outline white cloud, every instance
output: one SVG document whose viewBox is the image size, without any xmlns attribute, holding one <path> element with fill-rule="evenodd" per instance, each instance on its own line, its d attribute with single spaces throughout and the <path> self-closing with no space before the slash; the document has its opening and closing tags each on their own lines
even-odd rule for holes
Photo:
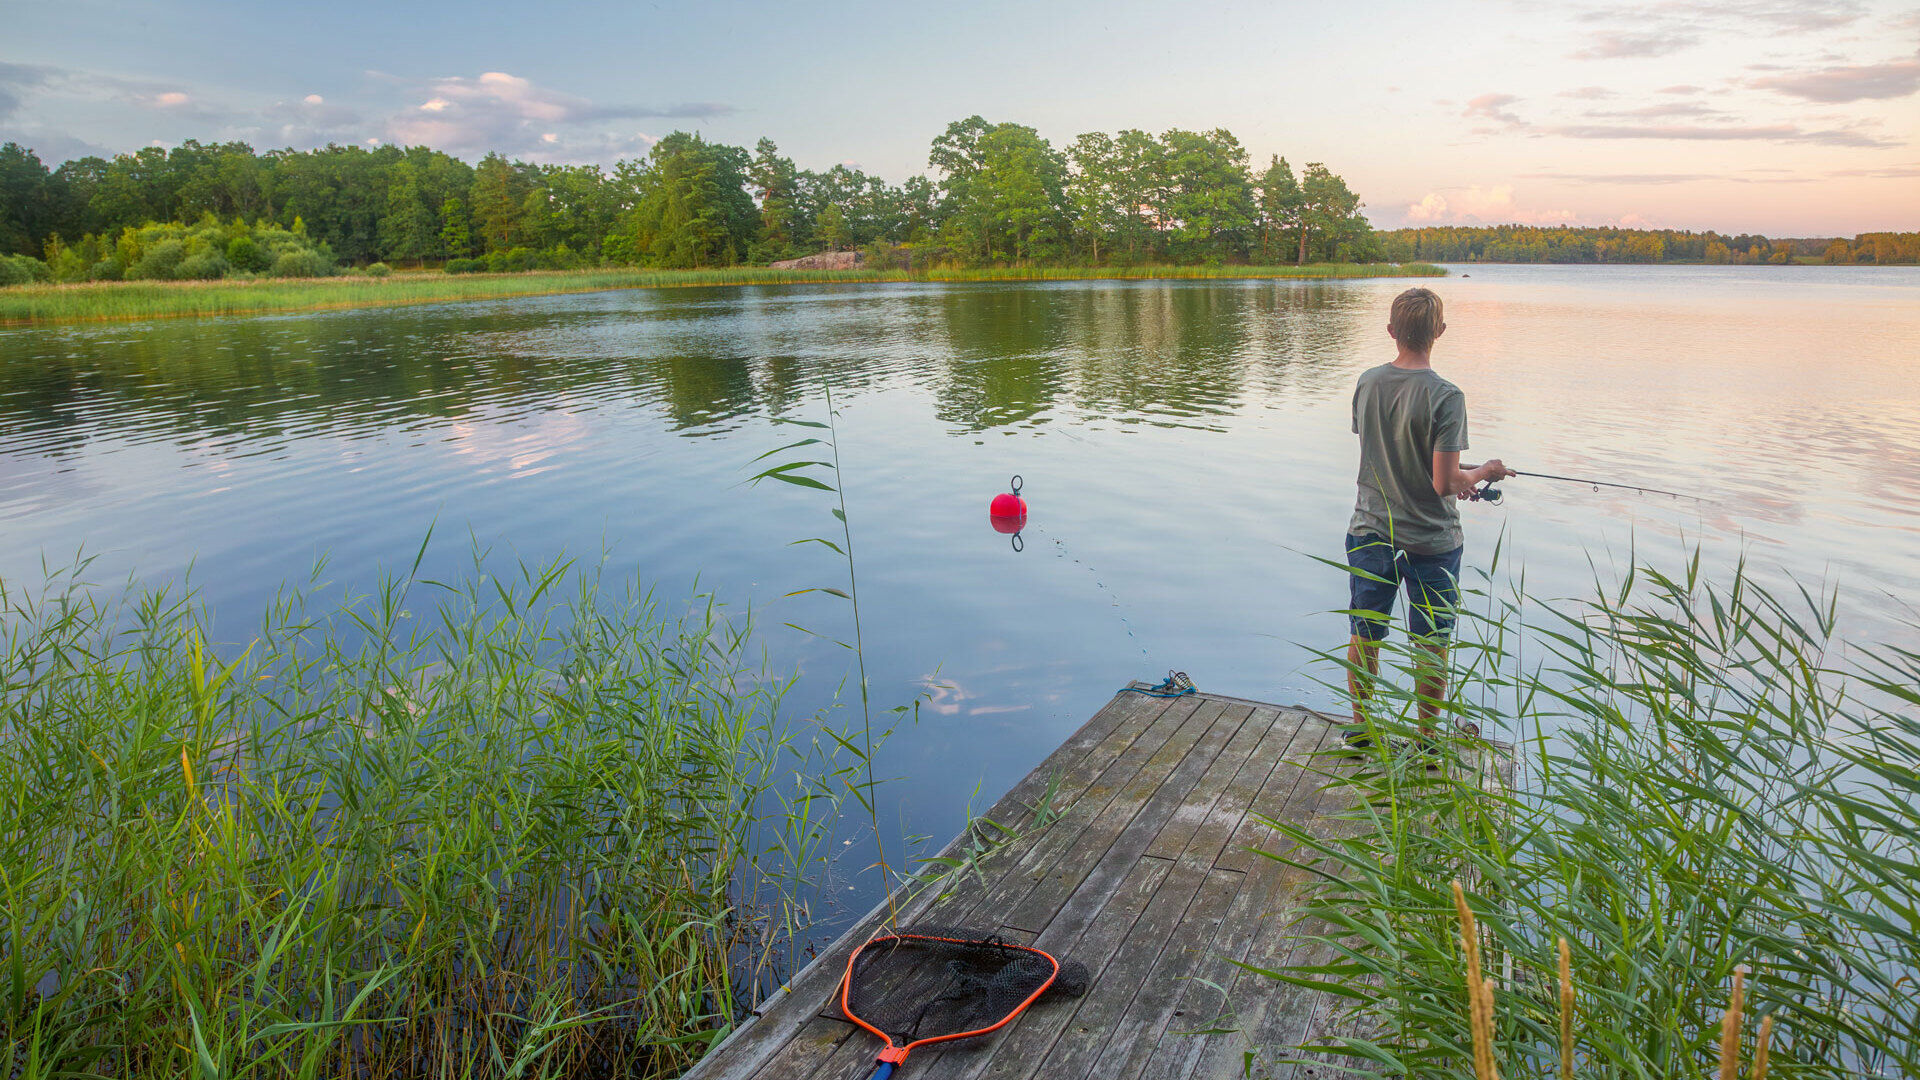
<svg viewBox="0 0 1920 1080">
<path fill-rule="evenodd" d="M 276 102 L 260 111 L 255 119 L 265 125 L 258 129 L 259 138 L 279 145 L 300 146 L 322 145 L 331 142 L 355 142 L 361 137 L 366 125 L 362 113 L 349 107 L 327 103 L 320 94 L 310 94 L 295 102 Z"/>
<path fill-rule="evenodd" d="M 454 76 L 433 80 L 418 89 L 426 99 L 386 120 L 384 133 L 389 141 L 405 145 L 422 144 L 458 154 L 475 155 L 493 151 L 540 160 L 601 160 L 645 150 L 655 139 L 638 133 L 626 137 L 605 130 L 608 122 L 641 118 L 697 119 L 728 115 L 736 110 L 726 104 L 693 102 L 667 106 L 604 104 L 543 86 L 511 73 L 492 71 L 473 77 Z"/>
<path fill-rule="evenodd" d="M 1514 198 L 1514 187 L 1508 183 L 1488 187 L 1474 185 L 1463 189 L 1429 192 L 1419 202 L 1406 206 L 1405 217 L 1412 224 L 1480 223 L 1556 224 L 1572 220 L 1575 215 L 1567 209 L 1532 209 L 1520 206 Z"/>
</svg>

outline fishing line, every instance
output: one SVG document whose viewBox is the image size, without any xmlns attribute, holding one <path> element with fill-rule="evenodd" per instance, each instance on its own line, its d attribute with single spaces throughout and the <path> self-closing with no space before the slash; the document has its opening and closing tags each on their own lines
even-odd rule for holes
<svg viewBox="0 0 1920 1080">
<path fill-rule="evenodd" d="M 1067 559 L 1086 570 L 1093 579 L 1095 584 L 1108 598 L 1127 635 L 1141 651 L 1143 656 L 1151 659 L 1151 653 L 1137 633 L 1127 613 L 1127 607 L 1112 589 L 1106 586 L 1102 575 L 1089 564 L 1072 553 L 1064 541 L 1043 526 L 1035 525 L 1032 529 L 1049 539 L 1056 549 L 1056 557 Z"/>
<path fill-rule="evenodd" d="M 1628 484 L 1540 473 L 1525 472 L 1514 470 L 1513 474 L 1517 476 L 1535 478 L 1590 485 L 1594 487 L 1608 487 L 1632 490 L 1643 493 L 1653 493 L 1700 502 L 1707 501 L 1698 497 L 1668 490 Z"/>
</svg>

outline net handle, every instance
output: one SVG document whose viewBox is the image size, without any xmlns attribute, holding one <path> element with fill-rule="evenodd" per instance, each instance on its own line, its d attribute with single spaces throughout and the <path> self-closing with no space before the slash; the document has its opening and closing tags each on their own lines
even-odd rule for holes
<svg viewBox="0 0 1920 1080">
<path fill-rule="evenodd" d="M 946 938 L 917 934 L 892 933 L 875 935 L 852 952 L 841 984 L 840 1005 L 842 1013 L 860 1027 L 882 1039 L 885 1044 L 877 1059 L 880 1064 L 869 1080 L 887 1080 L 896 1065 L 903 1062 L 912 1049 L 936 1043 L 989 1034 L 1007 1025 L 1049 989 L 1060 973 L 1060 962 L 1048 952 L 1031 946 L 1003 943 L 1001 947 L 1027 952 L 1044 958 L 1053 968 L 1047 979 L 1016 1007 L 993 1025 L 970 1031 L 929 1037 L 911 1042 L 902 1047 L 896 1047 L 890 1036 L 854 1014 L 850 1008 L 850 992 L 854 966 L 860 953 L 866 948 L 882 941 L 919 940 L 945 942 L 955 944 L 973 944 L 965 939 Z"/>
</svg>

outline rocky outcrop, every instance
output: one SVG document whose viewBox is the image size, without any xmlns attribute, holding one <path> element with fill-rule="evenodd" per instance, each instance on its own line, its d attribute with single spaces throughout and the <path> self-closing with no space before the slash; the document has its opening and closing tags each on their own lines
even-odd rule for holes
<svg viewBox="0 0 1920 1080">
<path fill-rule="evenodd" d="M 859 269 L 864 262 L 864 254 L 858 251 L 830 251 L 794 259 L 771 262 L 770 269 L 843 270 Z"/>
</svg>

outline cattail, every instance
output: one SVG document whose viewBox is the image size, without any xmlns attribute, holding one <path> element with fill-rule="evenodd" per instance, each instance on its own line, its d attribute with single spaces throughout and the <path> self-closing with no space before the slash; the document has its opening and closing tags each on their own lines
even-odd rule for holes
<svg viewBox="0 0 1920 1080">
<path fill-rule="evenodd" d="M 1494 981 L 1491 977 L 1484 979 L 1481 987 L 1480 1004 L 1480 1025 L 1476 1035 L 1476 1052 L 1484 1056 L 1485 1072 L 1481 1074 L 1482 1080 L 1499 1080 L 1499 1074 L 1493 1049 Z"/>
<path fill-rule="evenodd" d="M 1773 1022 L 1771 1014 L 1762 1019 L 1759 1030 L 1752 1074 L 1752 1080 L 1764 1080 L 1767 1071 L 1770 1035 Z"/>
<path fill-rule="evenodd" d="M 1475 1074 L 1478 1080 L 1499 1080 L 1492 1047 L 1492 980 L 1483 979 L 1475 918 L 1465 899 L 1463 887 L 1456 879 L 1451 885 L 1461 926 L 1461 938 L 1468 969 L 1466 980 L 1474 1045 Z"/>
<path fill-rule="evenodd" d="M 1558 969 L 1560 985 L 1560 1052 L 1560 1080 L 1573 1080 L 1573 1025 L 1574 991 L 1571 974 L 1570 947 L 1566 937 L 1559 937 L 1558 942 Z"/>
<path fill-rule="evenodd" d="M 1729 1007 L 1723 1019 L 1722 1027 L 1719 1080 L 1737 1080 L 1739 1047 L 1743 1002 L 1743 986 L 1746 969 L 1743 965 L 1735 968 L 1733 975 L 1733 988 Z"/>
</svg>

